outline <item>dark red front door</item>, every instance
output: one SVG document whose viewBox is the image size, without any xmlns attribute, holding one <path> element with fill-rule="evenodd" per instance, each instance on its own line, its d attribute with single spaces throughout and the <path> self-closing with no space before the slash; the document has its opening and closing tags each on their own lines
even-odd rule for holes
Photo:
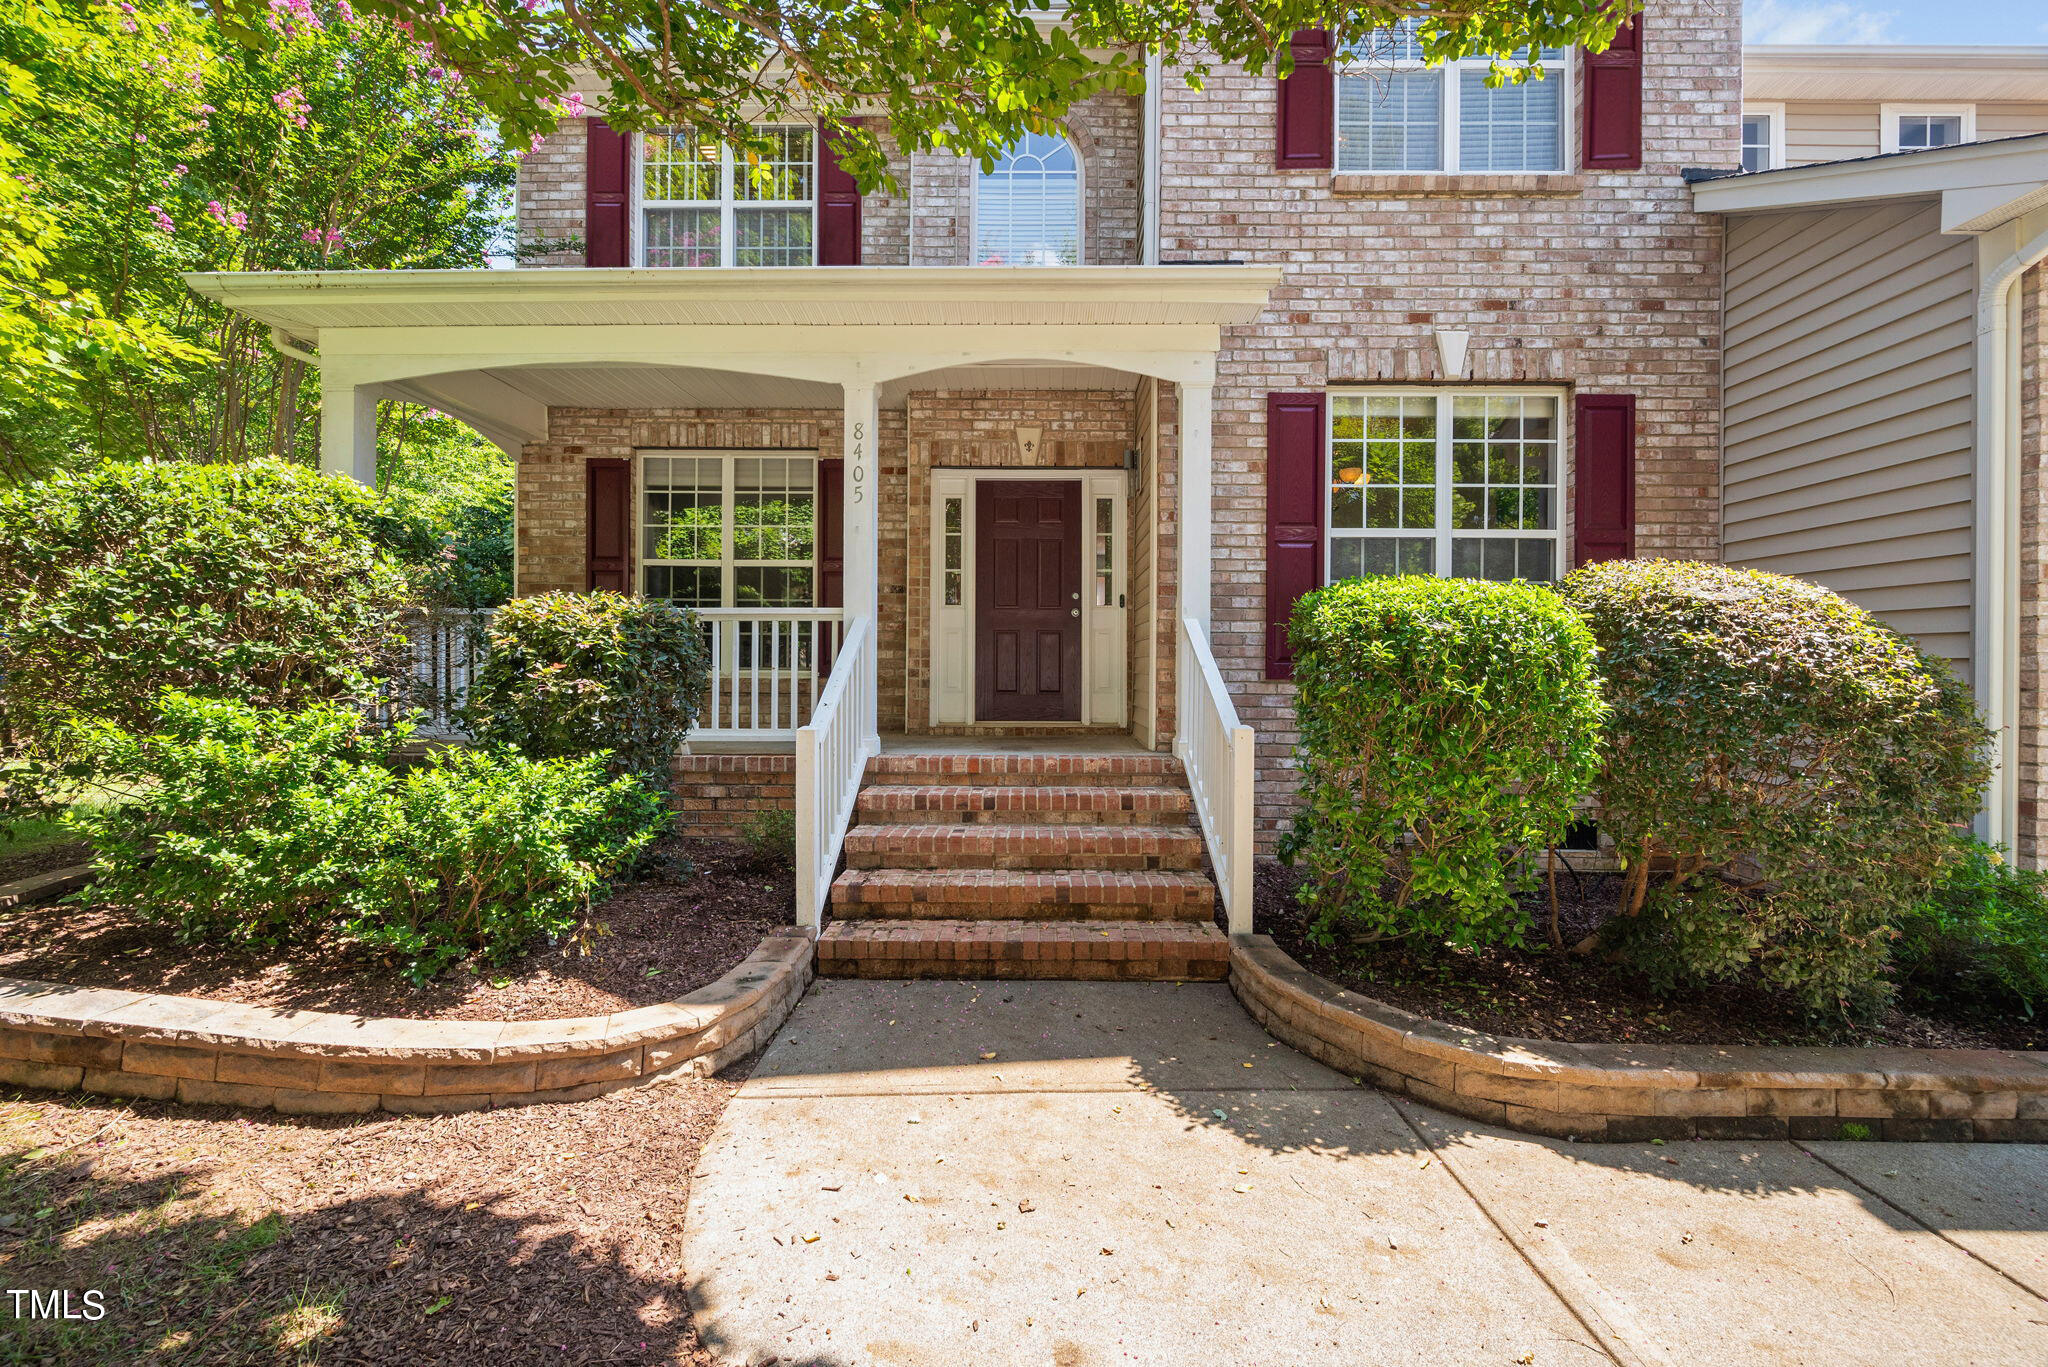
<svg viewBox="0 0 2048 1367">
<path fill-rule="evenodd" d="M 1079 721 L 1081 716 L 1081 486 L 1079 481 L 986 481 L 977 486 L 977 603 L 976 716 L 979 721 Z"/>
</svg>

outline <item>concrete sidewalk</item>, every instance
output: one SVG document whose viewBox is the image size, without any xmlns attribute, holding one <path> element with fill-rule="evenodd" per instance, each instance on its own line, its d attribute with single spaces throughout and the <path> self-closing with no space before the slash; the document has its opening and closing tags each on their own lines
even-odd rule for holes
<svg viewBox="0 0 2048 1367">
<path fill-rule="evenodd" d="M 871 982 L 821 982 L 802 1003 L 728 1110 L 694 1181 L 683 1253 L 700 1332 L 725 1362 L 935 1367 L 965 1364 L 1826 1363 L 2048 1364 L 2048 1149 L 2016 1147 L 1743 1144 L 1573 1145 L 1491 1130 L 1383 1096 L 1271 1041 L 1219 985 Z"/>
</svg>

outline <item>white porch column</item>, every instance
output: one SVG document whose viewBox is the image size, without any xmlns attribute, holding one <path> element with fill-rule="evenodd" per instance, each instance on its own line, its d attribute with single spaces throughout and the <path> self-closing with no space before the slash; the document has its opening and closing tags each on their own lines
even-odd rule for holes
<svg viewBox="0 0 2048 1367">
<path fill-rule="evenodd" d="M 376 397 L 374 388 L 357 384 L 349 373 L 330 364 L 321 368 L 321 468 L 325 472 L 347 476 L 372 489 L 377 483 L 377 448 Z"/>
<path fill-rule="evenodd" d="M 1213 560 L 1212 483 L 1212 382 L 1204 381 L 1179 383 L 1179 457 L 1180 613 L 1197 621 L 1206 636 L 1212 620 L 1211 575 Z"/>
<path fill-rule="evenodd" d="M 843 386 L 843 608 L 848 624 L 865 617 L 873 623 L 878 614 L 879 546 L 878 495 L 878 400 L 876 384 L 863 380 L 846 382 Z M 860 720 L 861 731 L 872 747 L 878 746 L 877 677 L 871 677 L 862 693 L 865 714 Z M 871 674 L 876 671 L 877 650 L 867 653 Z"/>
</svg>

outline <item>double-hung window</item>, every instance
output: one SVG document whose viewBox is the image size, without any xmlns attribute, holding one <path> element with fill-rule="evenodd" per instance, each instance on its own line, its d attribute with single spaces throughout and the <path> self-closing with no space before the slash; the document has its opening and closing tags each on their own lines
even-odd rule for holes
<svg viewBox="0 0 2048 1367">
<path fill-rule="evenodd" d="M 816 459 L 809 455 L 765 455 L 707 452 L 655 452 L 643 454 L 640 475 L 642 592 L 699 608 L 806 608 L 813 607 L 815 587 Z"/>
<path fill-rule="evenodd" d="M 1424 59 L 1413 19 L 1375 33 L 1340 56 L 1338 73 L 1336 169 L 1341 172 L 1497 172 L 1560 171 L 1566 166 L 1567 97 L 1571 87 L 1569 57 L 1564 49 L 1544 49 L 1539 56 L 1544 78 L 1490 87 L 1491 59 L 1481 57 L 1433 66 Z M 1529 66 L 1526 51 L 1515 60 Z"/>
<path fill-rule="evenodd" d="M 809 126 L 779 126 L 763 129 L 771 144 L 771 154 L 757 166 L 732 148 L 688 130 L 658 130 L 641 136 L 638 178 L 644 265 L 654 267 L 803 266 L 814 263 L 815 133 Z"/>
<path fill-rule="evenodd" d="M 1561 399 L 1555 392 L 1458 390 L 1334 392 L 1329 398 L 1328 579 L 1368 575 L 1431 574 L 1498 580 L 1553 581 L 1560 573 Z"/>
</svg>

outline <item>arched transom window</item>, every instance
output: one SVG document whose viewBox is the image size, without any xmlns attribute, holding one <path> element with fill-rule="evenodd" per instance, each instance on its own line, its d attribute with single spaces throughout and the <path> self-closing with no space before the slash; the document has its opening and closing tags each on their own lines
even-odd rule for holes
<svg viewBox="0 0 2048 1367">
<path fill-rule="evenodd" d="M 976 261 L 983 265 L 1071 265 L 1080 263 L 1080 205 L 1079 164 L 1073 148 L 1065 138 L 1051 134 L 1027 133 L 989 170 L 978 177 L 975 219 Z"/>
</svg>

